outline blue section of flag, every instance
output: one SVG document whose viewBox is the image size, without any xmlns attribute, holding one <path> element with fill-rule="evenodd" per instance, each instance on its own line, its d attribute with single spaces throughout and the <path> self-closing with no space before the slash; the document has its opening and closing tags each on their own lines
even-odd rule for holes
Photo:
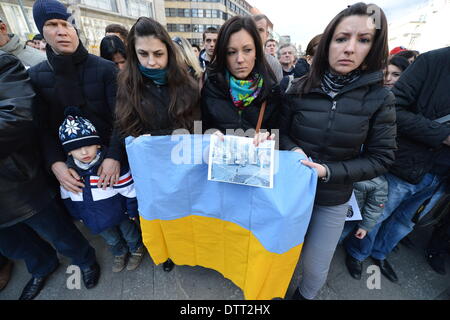
<svg viewBox="0 0 450 320">
<path fill-rule="evenodd" d="M 147 220 L 159 219 L 171 220 L 193 215 L 216 218 L 235 223 L 250 231 L 268 251 L 281 254 L 302 243 L 309 223 L 314 201 L 317 178 L 316 171 L 299 163 L 303 158 L 299 153 L 286 151 L 276 151 L 275 164 L 274 188 L 270 189 L 211 181 L 208 181 L 208 169 L 209 135 L 174 135 L 157 137 L 141 136 L 137 138 L 127 137 L 126 148 L 136 189 L 140 215 Z"/>
</svg>

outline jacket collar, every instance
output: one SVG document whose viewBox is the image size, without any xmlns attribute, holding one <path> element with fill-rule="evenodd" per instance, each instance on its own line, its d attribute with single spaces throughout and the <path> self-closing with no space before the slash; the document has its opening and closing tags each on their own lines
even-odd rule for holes
<svg viewBox="0 0 450 320">
<path fill-rule="evenodd" d="M 358 80 L 343 88 L 335 97 L 360 87 L 376 84 L 382 82 L 383 78 L 383 72 L 381 71 L 374 71 L 376 72 L 366 73 L 362 73 Z M 314 88 L 310 91 L 312 92 L 316 92 L 326 94 L 321 88 Z"/>
</svg>

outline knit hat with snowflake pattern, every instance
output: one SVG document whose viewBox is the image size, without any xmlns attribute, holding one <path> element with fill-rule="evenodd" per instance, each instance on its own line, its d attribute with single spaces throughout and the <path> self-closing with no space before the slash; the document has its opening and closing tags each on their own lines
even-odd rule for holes
<svg viewBox="0 0 450 320">
<path fill-rule="evenodd" d="M 66 118 L 62 124 L 59 128 L 59 137 L 63 147 L 66 153 L 84 146 L 97 145 L 101 145 L 101 140 L 94 125 L 87 119 L 81 116 L 81 110 L 76 107 L 67 107 L 65 110 L 65 114 Z"/>
</svg>

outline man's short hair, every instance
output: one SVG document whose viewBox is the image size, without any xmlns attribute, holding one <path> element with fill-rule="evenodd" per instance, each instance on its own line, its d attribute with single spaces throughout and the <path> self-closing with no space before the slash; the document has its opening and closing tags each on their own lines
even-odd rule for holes
<svg viewBox="0 0 450 320">
<path fill-rule="evenodd" d="M 265 43 L 265 45 L 266 47 L 269 42 L 274 42 L 278 47 L 278 41 L 277 41 L 274 39 L 268 39 Z"/>
<path fill-rule="evenodd" d="M 125 39 L 127 39 L 129 31 L 123 26 L 118 24 L 111 24 L 105 27 L 105 33 L 118 33 Z"/>
<path fill-rule="evenodd" d="M 267 16 L 263 14 L 256 14 L 258 15 L 254 15 L 253 18 L 255 22 L 259 21 L 264 19 L 264 21 L 265 19 L 268 24 L 269 20 Z"/>
<path fill-rule="evenodd" d="M 205 41 L 206 35 L 208 33 L 210 33 L 217 34 L 218 32 L 217 28 L 213 27 L 209 27 L 204 31 L 203 36 L 203 41 Z"/>
</svg>

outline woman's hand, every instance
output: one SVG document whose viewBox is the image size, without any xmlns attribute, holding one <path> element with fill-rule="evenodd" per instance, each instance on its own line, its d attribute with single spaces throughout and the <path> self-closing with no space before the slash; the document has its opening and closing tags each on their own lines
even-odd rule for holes
<svg viewBox="0 0 450 320">
<path fill-rule="evenodd" d="M 112 186 L 119 180 L 120 172 L 120 162 L 116 160 L 109 158 L 105 159 L 104 159 L 98 170 L 98 171 L 97 175 L 100 177 L 97 186 L 99 188 L 103 188 L 104 190 L 109 186 L 113 187 Z"/>
<path fill-rule="evenodd" d="M 326 168 L 322 165 L 318 164 L 308 160 L 301 160 L 301 163 L 307 166 L 316 170 L 319 178 L 321 178 L 326 177 L 327 173 L 327 172 Z"/>
<path fill-rule="evenodd" d="M 68 168 L 64 162 L 59 161 L 54 163 L 51 167 L 53 173 L 63 188 L 70 192 L 76 193 L 80 193 L 85 186 L 80 180 L 80 178 L 76 171 Z"/>
<path fill-rule="evenodd" d="M 367 232 L 367 231 L 361 228 L 358 228 L 358 229 L 355 234 L 355 237 L 359 239 L 363 239 L 366 236 Z"/>
<path fill-rule="evenodd" d="M 275 134 L 270 135 L 270 133 L 268 132 L 263 133 L 259 132 L 260 133 L 255 134 L 255 136 L 253 140 L 253 145 L 254 143 L 255 147 L 258 147 L 258 145 L 266 141 L 267 140 L 274 140 L 275 138 Z"/>
</svg>

